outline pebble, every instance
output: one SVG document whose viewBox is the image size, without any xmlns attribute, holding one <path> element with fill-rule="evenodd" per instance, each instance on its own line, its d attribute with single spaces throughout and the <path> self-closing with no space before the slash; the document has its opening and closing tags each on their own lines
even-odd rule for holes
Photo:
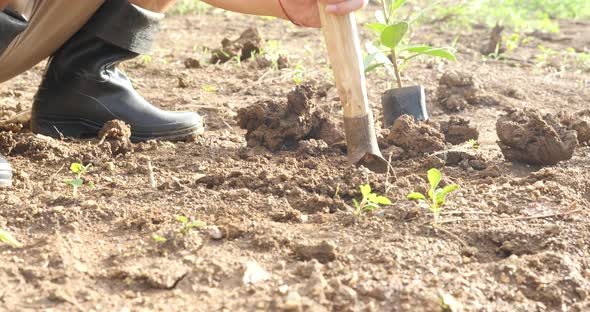
<svg viewBox="0 0 590 312">
<path fill-rule="evenodd" d="M 244 272 L 242 280 L 244 285 L 251 284 L 256 284 L 270 279 L 270 274 L 263 269 L 257 262 L 253 261 L 249 261 L 244 264 Z"/>
<path fill-rule="evenodd" d="M 302 299 L 298 292 L 294 291 L 289 291 L 285 299 L 284 305 L 283 306 L 284 310 L 290 311 L 294 311 L 301 310 L 302 306 Z"/>
<path fill-rule="evenodd" d="M 219 240 L 223 239 L 223 232 L 216 226 L 209 226 L 207 229 L 207 231 L 210 237 L 214 240 Z"/>
</svg>

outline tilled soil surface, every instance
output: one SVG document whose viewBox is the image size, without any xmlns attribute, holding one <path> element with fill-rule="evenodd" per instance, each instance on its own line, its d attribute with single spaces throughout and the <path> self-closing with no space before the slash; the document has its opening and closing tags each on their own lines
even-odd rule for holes
<svg viewBox="0 0 590 312">
<path fill-rule="evenodd" d="M 326 62 L 321 32 L 291 26 L 284 22 L 211 11 L 205 15 L 166 18 L 155 56 L 125 63 L 125 71 L 145 98 L 167 110 L 198 110 L 206 119 L 207 133 L 187 142 L 150 142 L 130 144 L 125 125 L 115 122 L 102 140 L 58 140 L 36 135 L 15 122 L 0 132 L 0 152 L 7 156 L 15 171 L 14 187 L 0 191 L 0 225 L 24 244 L 20 249 L 0 245 L 0 308 L 7 311 L 394 311 L 590 311 L 590 216 L 587 209 L 590 199 L 590 149 L 588 145 L 588 115 L 583 112 L 590 102 L 590 73 L 570 68 L 539 67 L 531 62 L 539 44 L 564 50 L 568 42 L 536 37 L 510 54 L 507 60 L 483 59 L 479 51 L 489 36 L 489 29 L 464 30 L 458 43 L 460 64 L 421 59 L 403 75 L 407 85 L 424 84 L 433 121 L 424 124 L 404 117 L 393 127 L 409 132 L 397 133 L 379 127 L 379 141 L 394 170 L 382 175 L 348 165 L 341 135 L 341 109 Z M 261 56 L 211 65 L 200 48 L 219 49 L 223 37 L 225 49 L 258 51 L 236 38 L 250 27 L 265 40 L 278 40 L 284 50 L 280 71 Z M 0 87 L 0 121 L 28 111 L 43 69 L 43 63 Z M 408 192 L 427 192 L 426 171 L 434 166 L 444 173 L 443 185 L 459 183 L 460 189 L 448 197 L 440 225 L 433 228 L 427 206 L 405 199 Z M 359 185 L 370 183 L 374 191 L 390 198 L 393 204 L 358 218 L 353 212 L 352 198 L 360 199 Z M 447 46 L 458 33 L 422 27 L 415 32 L 415 42 Z M 368 90 L 378 120 L 382 114 L 378 101 L 392 79 L 379 72 L 368 76 Z M 75 198 L 66 182 L 74 177 L 68 170 L 72 162 L 93 164 Z M 304 65 L 304 86 L 295 87 L 296 64 Z M 183 225 L 176 217 L 183 216 L 196 224 Z M 479 137 L 479 147 L 465 141 Z"/>
</svg>

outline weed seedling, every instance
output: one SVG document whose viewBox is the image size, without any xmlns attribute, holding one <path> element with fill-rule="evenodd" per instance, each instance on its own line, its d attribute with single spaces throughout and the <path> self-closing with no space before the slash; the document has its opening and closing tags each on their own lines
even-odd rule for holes
<svg viewBox="0 0 590 312">
<path fill-rule="evenodd" d="M 378 195 L 378 194 L 372 192 L 371 186 L 368 184 L 360 186 L 360 190 L 362 195 L 362 198 L 360 204 L 356 199 L 352 199 L 356 209 L 354 213 L 357 217 L 361 217 L 363 213 L 370 212 L 380 208 L 380 205 L 390 205 L 391 201 L 387 197 Z"/>
<path fill-rule="evenodd" d="M 89 164 L 85 166 L 83 164 L 77 163 L 72 163 L 70 169 L 70 170 L 75 176 L 75 178 L 67 181 L 67 184 L 72 186 L 73 187 L 73 191 L 72 193 L 73 197 L 77 197 L 77 192 L 79 187 L 81 187 L 84 183 L 83 175 L 86 174 L 91 166 L 91 164 Z M 91 183 L 89 183 L 89 187 L 90 186 L 94 185 Z"/>
<path fill-rule="evenodd" d="M 469 139 L 468 142 L 474 150 L 476 150 L 480 148 L 480 145 L 478 141 L 474 139 Z"/>
<path fill-rule="evenodd" d="M 458 185 L 454 184 L 443 187 L 445 188 L 440 188 L 439 185 L 442 178 L 442 174 L 438 169 L 432 168 L 427 173 L 428 180 L 431 186 L 428 192 L 428 199 L 422 194 L 417 192 L 409 194 L 406 198 L 410 199 L 427 201 L 429 205 L 429 209 L 433 214 L 434 220 L 434 224 L 438 223 L 442 209 L 446 199 L 446 195 L 454 191 L 458 188 Z"/>
<path fill-rule="evenodd" d="M 158 234 L 154 234 L 152 237 L 153 241 L 160 244 L 164 243 L 168 240 L 165 237 Z"/>
<path fill-rule="evenodd" d="M 20 247 L 21 245 L 21 243 L 16 240 L 12 235 L 12 234 L 2 229 L 0 229 L 0 241 L 10 245 L 14 247 Z"/>
<path fill-rule="evenodd" d="M 201 228 L 206 226 L 206 222 L 195 220 L 197 221 L 189 221 L 188 217 L 182 216 L 178 216 L 176 219 L 183 224 L 179 231 L 183 234 L 187 234 L 191 229 L 196 228 Z"/>
<path fill-rule="evenodd" d="M 294 69 L 292 75 L 293 82 L 297 83 L 295 84 L 300 84 L 304 81 L 305 75 L 305 67 L 301 64 L 297 64 Z"/>
</svg>

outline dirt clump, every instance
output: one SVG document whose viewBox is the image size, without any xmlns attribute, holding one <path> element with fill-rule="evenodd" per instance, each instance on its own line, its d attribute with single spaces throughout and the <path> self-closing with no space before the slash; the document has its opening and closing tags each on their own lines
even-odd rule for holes
<svg viewBox="0 0 590 312">
<path fill-rule="evenodd" d="M 133 145 L 130 140 L 131 134 L 131 129 L 129 125 L 122 121 L 118 120 L 113 120 L 104 124 L 98 135 L 99 141 L 98 145 L 103 145 L 103 144 L 109 148 L 113 156 L 133 152 Z"/>
<path fill-rule="evenodd" d="M 472 73 L 455 70 L 451 70 L 443 74 L 439 81 L 439 85 L 437 93 L 438 102 L 442 108 L 448 111 L 461 111 L 472 105 L 478 105 L 489 106 L 498 105 L 499 101 L 492 96 L 485 93 L 481 81 Z"/>
<path fill-rule="evenodd" d="M 387 138 L 388 142 L 404 149 L 404 150 L 413 154 L 417 154 L 430 153 L 436 151 L 440 151 L 446 147 L 444 135 L 440 132 L 436 126 L 428 122 L 421 122 L 416 120 L 413 116 L 407 115 L 403 115 L 396 120 L 393 125 Z"/>
<path fill-rule="evenodd" d="M 323 240 L 320 244 L 316 245 L 311 245 L 297 244 L 294 248 L 295 255 L 301 260 L 308 261 L 314 259 L 322 263 L 326 263 L 331 262 L 335 260 L 337 256 L 336 250 L 336 246 Z"/>
<path fill-rule="evenodd" d="M 561 124 L 566 127 L 570 130 L 575 130 L 577 133 L 577 137 L 579 144 L 590 144 L 590 109 L 589 109 L 578 112 L 579 113 L 560 112 L 557 116 Z"/>
<path fill-rule="evenodd" d="M 297 148 L 300 141 L 311 139 L 320 139 L 331 145 L 344 140 L 344 133 L 336 127 L 336 123 L 331 120 L 328 115 L 318 108 L 314 100 L 315 90 L 311 85 L 302 85 L 297 87 L 287 95 L 287 102 L 262 101 L 238 111 L 238 123 L 241 128 L 247 130 L 246 137 L 248 147 L 264 146 L 272 151 Z"/>
<path fill-rule="evenodd" d="M 496 123 L 496 131 L 500 140 L 498 143 L 506 160 L 522 162 L 533 165 L 555 165 L 561 161 L 570 159 L 574 154 L 577 144 L 577 137 L 576 132 L 560 125 L 558 121 L 554 116 L 549 114 L 543 115 L 537 110 L 533 109 L 526 109 L 509 111 L 506 115 L 501 116 Z"/>
<path fill-rule="evenodd" d="M 441 130 L 445 137 L 446 141 L 452 144 L 459 144 L 468 141 L 472 139 L 477 140 L 479 137 L 479 130 L 475 126 L 471 125 L 469 121 L 465 119 L 458 117 L 452 117 L 447 121 L 439 123 Z"/>
<path fill-rule="evenodd" d="M 212 50 L 210 61 L 213 64 L 220 63 L 224 63 L 239 55 L 241 61 L 251 58 L 253 54 L 259 54 L 262 49 L 263 44 L 263 40 L 257 28 L 248 28 L 242 33 L 238 39 L 232 40 L 225 38 L 221 41 L 222 46 L 221 48 Z"/>
<path fill-rule="evenodd" d="M 21 156 L 28 157 L 34 160 L 49 159 L 64 157 L 68 157 L 69 153 L 64 143 L 47 136 L 29 133 L 17 134 L 10 132 L 0 132 L 0 153 L 9 156 Z"/>
</svg>

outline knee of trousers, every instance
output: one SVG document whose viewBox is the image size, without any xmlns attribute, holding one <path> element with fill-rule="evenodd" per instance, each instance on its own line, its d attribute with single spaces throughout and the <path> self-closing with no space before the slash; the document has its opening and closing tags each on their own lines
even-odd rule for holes
<svg viewBox="0 0 590 312">
<path fill-rule="evenodd" d="M 45 1 L 41 0 L 28 0 L 32 3 L 29 5 L 30 11 L 29 23 L 24 31 L 15 37 L 0 56 L 0 83 L 9 79 L 31 68 L 51 55 L 86 24 L 103 3 L 105 0 L 86 0 L 82 1 L 60 0 Z"/>
</svg>

